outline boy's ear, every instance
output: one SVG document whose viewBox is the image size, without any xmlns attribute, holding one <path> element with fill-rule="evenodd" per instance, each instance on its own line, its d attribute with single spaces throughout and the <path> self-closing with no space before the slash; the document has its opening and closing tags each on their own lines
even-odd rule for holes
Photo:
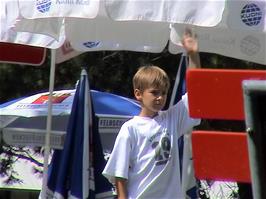
<svg viewBox="0 0 266 199">
<path fill-rule="evenodd" d="M 134 92 L 135 97 L 138 101 L 141 100 L 142 94 L 141 96 L 141 91 L 139 89 L 135 89 Z"/>
</svg>

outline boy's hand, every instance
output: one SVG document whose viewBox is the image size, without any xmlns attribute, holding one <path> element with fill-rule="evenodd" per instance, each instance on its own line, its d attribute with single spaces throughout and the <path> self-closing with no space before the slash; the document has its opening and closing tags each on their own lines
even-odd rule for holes
<svg viewBox="0 0 266 199">
<path fill-rule="evenodd" d="M 185 49 L 188 55 L 189 54 L 193 54 L 198 52 L 198 43 L 197 38 L 195 33 L 193 33 L 191 29 L 188 28 L 187 27 L 183 36 L 182 42 L 183 46 Z"/>
<path fill-rule="evenodd" d="M 189 68 L 200 68 L 201 66 L 200 59 L 198 51 L 198 41 L 195 33 L 193 33 L 191 29 L 188 28 L 187 27 L 183 36 L 182 42 L 183 46 L 185 49 L 189 58 Z"/>
</svg>

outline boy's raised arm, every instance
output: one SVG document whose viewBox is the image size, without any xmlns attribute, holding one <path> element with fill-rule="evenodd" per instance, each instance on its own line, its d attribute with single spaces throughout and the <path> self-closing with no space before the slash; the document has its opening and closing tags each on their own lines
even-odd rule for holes
<svg viewBox="0 0 266 199">
<path fill-rule="evenodd" d="M 200 59 L 198 51 L 198 43 L 196 35 L 192 32 L 192 30 L 187 28 L 183 36 L 182 42 L 183 46 L 185 49 L 189 58 L 189 68 L 200 68 L 201 66 Z"/>
</svg>

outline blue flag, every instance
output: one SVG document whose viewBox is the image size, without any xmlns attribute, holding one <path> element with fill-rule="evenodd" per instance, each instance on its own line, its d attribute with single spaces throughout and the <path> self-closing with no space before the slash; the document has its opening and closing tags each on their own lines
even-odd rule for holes
<svg viewBox="0 0 266 199">
<path fill-rule="evenodd" d="M 89 156 L 93 159 L 91 159 L 91 164 L 92 162 L 91 168 L 93 168 L 95 187 L 94 194 L 92 189 L 91 191 L 90 189 L 90 197 L 88 197 L 92 199 L 95 198 L 109 198 L 113 196 L 113 187 L 110 183 L 107 178 L 105 178 L 102 174 L 102 172 L 106 164 L 106 160 L 104 158 L 103 149 L 99 132 L 98 131 L 98 118 L 96 117 L 92 117 L 93 119 L 92 124 L 93 124 L 90 128 L 92 133 L 90 135 L 90 151 L 91 155 Z M 92 105 L 92 113 L 94 116 L 94 109 Z"/>
<path fill-rule="evenodd" d="M 97 123 L 95 119 L 89 92 L 89 86 L 87 74 L 84 69 L 81 74 L 81 78 L 76 89 L 76 91 L 68 124 L 63 150 L 55 150 L 49 167 L 46 198 L 55 198 L 59 199 L 72 198 L 82 199 L 93 198 L 100 194 L 110 194 L 112 187 L 111 185 L 101 174 L 102 169 L 105 165 L 105 161 L 103 155 L 102 148 L 97 126 Z"/>
</svg>

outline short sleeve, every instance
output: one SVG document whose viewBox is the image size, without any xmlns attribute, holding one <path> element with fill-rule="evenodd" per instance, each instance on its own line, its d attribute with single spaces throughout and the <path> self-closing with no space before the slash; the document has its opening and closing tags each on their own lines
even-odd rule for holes
<svg viewBox="0 0 266 199">
<path fill-rule="evenodd" d="M 183 109 L 182 114 L 183 115 L 182 122 L 183 125 L 182 125 L 184 129 L 184 131 L 189 131 L 195 126 L 199 125 L 201 121 L 202 120 L 198 118 L 194 118 L 190 117 L 189 112 L 188 98 L 187 93 L 183 95 L 181 101 L 179 103 L 181 107 L 179 108 L 182 109 Z"/>
<path fill-rule="evenodd" d="M 128 174 L 131 149 L 131 143 L 129 131 L 129 128 L 124 124 L 121 128 L 121 129 L 116 139 L 113 150 L 107 163 L 104 169 L 103 174 L 106 178 L 113 183 L 114 182 L 114 178 L 117 177 L 128 179 Z"/>
</svg>

